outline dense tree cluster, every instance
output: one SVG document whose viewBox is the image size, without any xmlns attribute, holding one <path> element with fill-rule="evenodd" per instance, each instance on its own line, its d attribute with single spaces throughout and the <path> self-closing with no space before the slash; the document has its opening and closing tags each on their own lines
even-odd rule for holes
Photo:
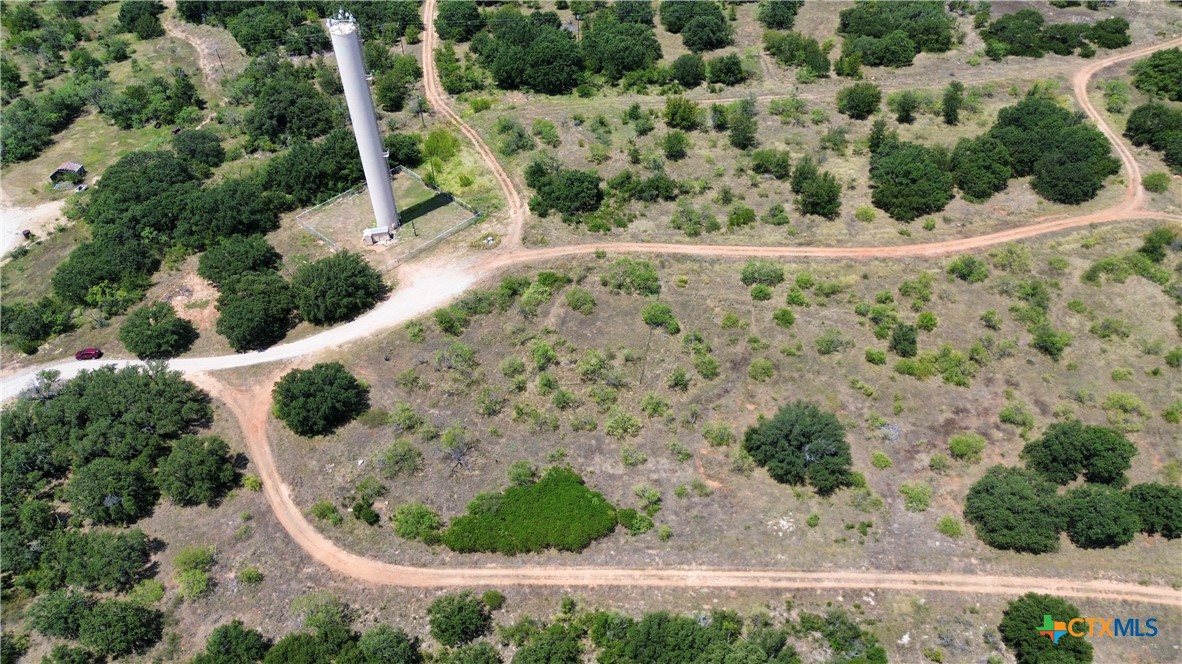
<svg viewBox="0 0 1182 664">
<path fill-rule="evenodd" d="M 120 340 L 128 350 L 141 359 L 164 359 L 180 355 L 189 349 L 198 336 L 196 328 L 188 320 L 178 317 L 174 308 L 170 303 L 163 301 L 137 309 L 130 314 L 120 329 Z"/>
<path fill-rule="evenodd" d="M 686 48 L 693 52 L 711 51 L 731 44 L 731 29 L 718 5 L 710 2 L 682 2 L 674 0 L 663 0 L 660 4 L 660 19 L 663 26 L 671 33 L 681 35 Z"/>
<path fill-rule="evenodd" d="M 757 17 L 760 23 L 766 28 L 780 30 L 792 30 L 796 15 L 803 4 L 803 0 L 761 0 L 758 10 Z"/>
<path fill-rule="evenodd" d="M 211 417 L 207 397 L 176 373 L 155 365 L 147 369 L 103 367 L 62 383 L 51 374 L 41 378 L 30 397 L 13 403 L 0 414 L 0 491 L 3 537 L 0 541 L 7 582 L 44 593 L 67 586 L 103 591 L 125 590 L 142 577 L 152 552 L 147 537 L 137 530 L 119 532 L 94 527 L 86 531 L 63 527 L 70 519 L 47 501 L 58 491 L 78 523 L 128 524 L 151 512 L 158 497 L 154 469 L 174 443 Z"/>
<path fill-rule="evenodd" d="M 811 214 L 830 219 L 837 219 L 841 204 L 841 185 L 829 171 L 820 172 L 811 157 L 806 155 L 797 164 L 792 173 L 790 184 L 791 191 L 796 194 L 795 207 L 803 214 Z"/>
<path fill-rule="evenodd" d="M 997 61 L 1008 55 L 1038 58 L 1049 52 L 1059 55 L 1070 55 L 1077 52 L 1084 57 L 1092 57 L 1095 53 L 1093 45 L 1105 48 L 1120 48 L 1130 44 L 1131 40 L 1128 34 L 1129 24 L 1125 18 L 1115 17 L 1101 20 L 1091 25 L 1073 23 L 1045 24 L 1045 18 L 1035 9 L 1023 9 L 1016 12 L 1007 14 L 980 27 L 980 33 L 986 43 L 986 54 Z"/>
<path fill-rule="evenodd" d="M 846 36 L 842 51 L 843 55 L 858 53 L 862 64 L 877 66 L 908 66 L 918 52 L 945 52 L 952 47 L 954 18 L 945 11 L 944 3 L 930 0 L 908 0 L 895 2 L 861 3 L 840 13 L 839 32 Z"/>
<path fill-rule="evenodd" d="M 786 66 L 800 68 L 807 71 L 809 76 L 827 76 L 831 68 L 831 64 L 828 57 L 822 50 L 817 40 L 794 32 L 781 32 L 770 30 L 763 34 L 764 50 L 774 57 L 777 61 Z"/>
<path fill-rule="evenodd" d="M 583 213 L 592 212 L 598 209 L 603 199 L 603 193 L 600 187 L 601 177 L 595 172 L 562 168 L 554 159 L 539 158 L 534 160 L 525 171 L 526 184 L 535 190 L 535 194 L 529 201 L 530 210 L 540 216 L 545 216 L 551 211 L 557 211 L 565 217 L 571 217 Z"/>
<path fill-rule="evenodd" d="M 0 341 L 10 344 L 26 354 L 35 354 L 41 344 L 57 335 L 66 333 L 74 328 L 71 308 L 55 298 L 47 296 L 33 302 L 7 301 L 0 305 Z"/>
<path fill-rule="evenodd" d="M 942 210 L 953 197 L 953 179 L 947 168 L 945 155 L 931 148 L 903 141 L 890 140 L 883 143 L 877 151 L 873 153 L 870 164 L 871 200 L 875 206 L 885 211 L 894 219 L 909 222 L 921 216 Z"/>
<path fill-rule="evenodd" d="M 1082 473 L 1086 482 L 1107 484 L 1120 488 L 1127 481 L 1124 474 L 1130 467 L 1132 458 L 1136 453 L 1136 448 L 1121 432 L 1107 427 L 1085 425 L 1076 420 L 1051 424 L 1040 438 L 1030 442 L 1023 448 L 1022 455 L 1029 467 L 1056 484 L 1063 485 L 1073 481 Z"/>
<path fill-rule="evenodd" d="M 851 480 L 850 467 L 852 462 L 844 428 L 834 415 L 820 409 L 812 404 L 798 401 L 783 407 L 770 419 L 761 418 L 757 425 L 748 429 L 744 436 L 743 447 L 778 482 L 790 484 L 810 484 L 822 495 L 829 495 L 841 487 L 848 486 Z"/>
<path fill-rule="evenodd" d="M 662 57 L 662 51 L 651 27 L 643 23 L 619 20 L 614 12 L 598 12 L 591 22 L 582 39 L 581 47 L 589 71 L 601 73 L 611 82 L 619 81 L 625 74 L 650 68 Z"/>
<path fill-rule="evenodd" d="M 283 376 L 274 387 L 275 415 L 293 431 L 302 436 L 320 436 L 329 434 L 369 409 L 369 388 L 360 382 L 338 362 L 317 364 L 307 370 L 294 369 Z"/>
<path fill-rule="evenodd" d="M 314 262 L 301 266 L 292 280 L 293 293 L 300 316 L 306 321 L 319 325 L 327 325 L 351 319 L 368 310 L 387 292 L 379 272 L 375 271 L 359 254 L 343 251 Z"/>
<path fill-rule="evenodd" d="M 1051 615 L 1054 621 L 1068 622 L 1081 616 L 1079 609 L 1067 602 L 1056 597 L 1033 593 L 1028 593 L 1017 599 L 1009 602 L 998 628 L 1003 642 L 1013 653 L 1018 664 L 1035 664 L 1041 662 L 1055 661 L 1089 663 L 1093 661 L 1093 645 L 1085 638 L 1068 633 L 1061 636 L 1057 642 L 1038 632 L 1044 622 L 1044 616 Z"/>
<path fill-rule="evenodd" d="M 482 32 L 473 38 L 471 49 L 489 71 L 498 87 L 505 89 L 527 88 L 546 94 L 565 94 L 574 89 L 584 68 L 583 55 L 572 34 L 561 29 L 560 21 L 556 13 L 536 13 L 527 17 L 514 8 L 502 8 L 489 15 L 489 32 Z"/>
<path fill-rule="evenodd" d="M 1133 85 L 1141 91 L 1154 97 L 1164 98 L 1173 101 L 1182 101 L 1182 48 L 1175 48 L 1158 51 L 1133 65 Z"/>
<path fill-rule="evenodd" d="M 1031 94 L 1017 104 L 1001 109 L 995 124 L 986 134 L 960 141 L 950 153 L 945 149 L 926 147 L 902 141 L 880 120 L 875 122 L 870 135 L 872 202 L 896 219 L 908 221 L 943 209 L 952 198 L 954 184 L 968 201 L 981 202 L 1006 187 L 1010 178 L 1034 175 L 1030 184 L 1040 196 L 1055 202 L 1077 205 L 1096 196 L 1106 178 L 1119 171 L 1119 161 L 1113 157 L 1110 144 L 1096 128 L 1042 96 Z M 1140 118 L 1130 117 L 1130 136 L 1139 137 L 1146 133 L 1143 127 L 1161 125 L 1155 118 L 1167 115 L 1156 111 L 1153 120 L 1142 124 Z M 847 107 L 854 87 L 843 90 Z"/>
<path fill-rule="evenodd" d="M 1066 531 L 1071 541 L 1082 548 L 1117 547 L 1130 542 L 1137 531 L 1173 538 L 1182 536 L 1182 488 L 1145 483 L 1123 492 L 1118 489 L 1126 483 L 1125 474 L 1137 449 L 1117 430 L 1070 421 L 1051 424 L 1040 438 L 1028 443 L 1021 453 L 1030 470 L 994 466 L 970 489 L 964 511 L 966 519 L 975 526 L 980 539 L 995 548 L 1035 553 L 1057 551 L 1060 531 Z M 1086 483 L 1059 496 L 1055 484 L 1069 484 L 1082 472 Z"/>
<path fill-rule="evenodd" d="M 0 125 L 0 160 L 5 164 L 28 160 L 37 156 L 53 142 L 53 135 L 71 124 L 81 113 L 85 106 L 85 100 L 81 90 L 70 84 L 47 92 L 32 99 L 21 97 L 3 110 L 3 121 Z"/>
<path fill-rule="evenodd" d="M 1182 109 L 1175 109 L 1158 102 L 1150 102 L 1137 107 L 1130 113 L 1124 134 L 1137 146 L 1147 145 L 1154 150 L 1162 152 L 1162 158 L 1173 172 L 1182 174 Z"/>
</svg>

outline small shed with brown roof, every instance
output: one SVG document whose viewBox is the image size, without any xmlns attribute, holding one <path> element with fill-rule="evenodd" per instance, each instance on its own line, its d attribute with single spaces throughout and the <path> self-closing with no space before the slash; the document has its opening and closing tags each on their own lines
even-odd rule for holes
<svg viewBox="0 0 1182 664">
<path fill-rule="evenodd" d="M 72 161 L 68 161 L 63 163 L 51 174 L 50 178 L 51 182 L 57 183 L 61 180 L 66 179 L 73 181 L 81 180 L 86 174 L 86 170 L 82 164 Z"/>
</svg>

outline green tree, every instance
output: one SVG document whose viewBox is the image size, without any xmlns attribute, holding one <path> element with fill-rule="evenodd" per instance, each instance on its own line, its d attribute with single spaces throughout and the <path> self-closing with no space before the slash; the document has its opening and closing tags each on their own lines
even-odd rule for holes
<svg viewBox="0 0 1182 664">
<path fill-rule="evenodd" d="M 1006 187 L 1012 174 L 1010 155 L 1004 144 L 987 134 L 970 139 L 961 139 L 953 150 L 951 158 L 951 168 L 954 185 L 961 190 L 967 200 L 974 202 L 982 202 Z"/>
<path fill-rule="evenodd" d="M 360 255 L 345 250 L 301 267 L 295 274 L 292 283 L 295 301 L 302 317 L 313 324 L 324 325 L 349 320 L 370 309 L 387 291 L 379 273 L 367 264 Z"/>
<path fill-rule="evenodd" d="M 542 159 L 536 159 L 526 170 L 526 183 L 536 191 L 535 195 L 529 201 L 530 210 L 540 216 L 545 216 L 553 209 L 566 216 L 570 216 L 597 210 L 602 202 L 603 193 L 600 187 L 601 178 L 596 172 L 561 168 L 558 164 Z"/>
<path fill-rule="evenodd" d="M 170 152 L 141 152 L 130 152 L 104 171 L 102 185 L 96 188 L 86 209 L 86 220 L 96 226 L 114 226 L 129 230 L 138 238 L 148 231 L 169 236 L 184 213 L 190 195 L 196 191 L 198 178 L 186 163 Z"/>
<path fill-rule="evenodd" d="M 423 161 L 423 156 L 420 147 L 420 137 L 416 134 L 391 133 L 384 137 L 384 146 L 390 153 L 389 159 L 392 164 L 413 168 L 419 166 Z"/>
<path fill-rule="evenodd" d="M 588 69 L 594 72 L 602 72 L 609 81 L 618 81 L 626 74 L 647 69 L 662 57 L 662 51 L 651 27 L 640 23 L 619 21 L 613 13 L 605 12 L 597 15 L 583 35 L 581 47 Z"/>
<path fill-rule="evenodd" d="M 664 113 L 665 122 L 670 128 L 688 131 L 698 128 L 700 121 L 698 104 L 681 96 L 672 96 L 666 98 Z"/>
<path fill-rule="evenodd" d="M 944 123 L 948 125 L 956 125 L 959 121 L 959 112 L 964 100 L 963 96 L 964 88 L 963 84 L 958 81 L 953 81 L 945 90 L 942 101 L 942 115 Z"/>
<path fill-rule="evenodd" d="M 266 240 L 262 235 L 236 235 L 221 239 L 202 254 L 199 259 L 197 273 L 220 288 L 237 277 L 250 272 L 272 272 L 277 269 L 283 258 Z"/>
<path fill-rule="evenodd" d="M 330 664 L 334 654 L 319 636 L 307 633 L 298 632 L 289 634 L 278 641 L 269 649 L 263 660 L 263 664 Z"/>
<path fill-rule="evenodd" d="M 226 153 L 217 134 L 211 130 L 193 129 L 187 129 L 174 136 L 172 140 L 173 149 L 181 159 L 190 164 L 199 164 L 211 168 L 219 167 L 225 161 Z"/>
<path fill-rule="evenodd" d="M 686 157 L 689 144 L 689 140 L 684 132 L 677 130 L 670 130 L 661 140 L 661 146 L 664 153 L 667 158 L 673 161 L 677 161 Z"/>
<path fill-rule="evenodd" d="M 1017 599 L 1009 602 L 998 627 L 1002 640 L 1014 655 L 1018 664 L 1038 664 L 1055 661 L 1088 663 L 1093 661 L 1092 644 L 1083 638 L 1067 634 L 1062 635 L 1057 643 L 1039 632 L 1047 615 L 1051 616 L 1053 621 L 1067 622 L 1080 617 L 1080 612 L 1074 605 L 1053 596 L 1032 593 L 1028 593 Z"/>
<path fill-rule="evenodd" d="M 458 0 L 442 3 L 435 19 L 435 27 L 441 39 L 452 41 L 463 42 L 470 40 L 474 35 L 483 29 L 485 22 L 474 0 Z"/>
<path fill-rule="evenodd" d="M 158 492 L 149 474 L 138 465 L 111 458 L 99 458 L 76 470 L 65 490 L 65 496 L 75 514 L 96 524 L 130 524 L 151 513 L 158 498 Z"/>
<path fill-rule="evenodd" d="M 41 559 L 41 567 L 38 573 L 38 586 L 44 588 L 56 588 L 66 585 L 83 587 L 90 590 L 113 591 L 126 591 L 142 576 L 151 556 L 149 541 L 145 534 L 138 529 L 123 531 L 93 529 L 86 532 L 67 530 L 50 539 Z"/>
<path fill-rule="evenodd" d="M 201 664 L 248 664 L 262 660 L 268 649 L 269 643 L 257 630 L 247 629 L 240 620 L 235 620 L 219 626 L 212 631 L 206 641 L 205 653 L 207 657 Z"/>
<path fill-rule="evenodd" d="M 1157 51 L 1147 58 L 1134 64 L 1132 70 L 1134 74 L 1133 85 L 1150 96 L 1165 98 L 1175 101 L 1182 101 L 1182 87 L 1178 83 L 1182 78 L 1182 47 Z"/>
<path fill-rule="evenodd" d="M 796 15 L 803 4 L 803 0 L 762 0 L 759 5 L 757 16 L 760 23 L 766 28 L 778 30 L 790 30 L 793 26 Z"/>
<path fill-rule="evenodd" d="M 725 85 L 736 85 L 744 81 L 746 77 L 740 57 L 733 53 L 711 59 L 707 64 L 709 82 Z"/>
<path fill-rule="evenodd" d="M 254 105 L 245 115 L 244 123 L 247 134 L 254 143 L 261 145 L 273 144 L 281 146 L 295 139 L 312 139 L 327 134 L 333 127 L 335 115 L 331 101 L 310 82 L 278 78 L 266 83 L 257 95 Z"/>
<path fill-rule="evenodd" d="M 1120 432 L 1107 427 L 1086 425 L 1077 420 L 1052 423 L 1040 438 L 1027 444 L 1021 452 L 1029 467 L 1039 472 L 1049 480 L 1061 485 L 1070 483 L 1082 472 L 1086 481 L 1121 486 L 1127 481 L 1124 474 L 1130 467 L 1132 458 L 1136 453 L 1136 447 Z"/>
<path fill-rule="evenodd" d="M 29 609 L 27 616 L 28 624 L 43 635 L 67 639 L 77 639 L 82 620 L 88 614 L 95 602 L 91 597 L 73 590 L 58 590 L 42 596 Z"/>
<path fill-rule="evenodd" d="M 1128 494 L 1108 486 L 1093 484 L 1086 484 L 1070 490 L 1064 495 L 1061 504 L 1068 536 L 1075 545 L 1084 548 L 1119 547 L 1131 541 L 1141 525 Z"/>
<path fill-rule="evenodd" d="M 134 32 L 142 41 L 165 35 L 163 27 L 158 17 L 164 10 L 163 4 L 154 0 L 130 0 L 120 6 L 118 17 L 120 27 L 125 32 Z"/>
<path fill-rule="evenodd" d="M 6 343 L 10 343 L 26 354 L 35 354 L 41 344 L 53 337 L 73 329 L 72 317 L 70 308 L 52 297 L 46 296 L 35 302 L 10 301 L 0 305 L 0 338 Z"/>
<path fill-rule="evenodd" d="M 163 301 L 134 310 L 120 328 L 119 338 L 126 348 L 141 359 L 160 359 L 174 357 L 183 353 L 189 349 L 198 336 L 197 330 L 190 321 L 177 316 L 174 308 L 170 303 Z"/>
<path fill-rule="evenodd" d="M 583 660 L 583 650 L 579 633 L 572 629 L 561 625 L 554 625 L 544 630 L 539 634 L 535 636 L 524 646 L 517 651 L 512 660 L 513 664 L 580 664 Z"/>
<path fill-rule="evenodd" d="M 1151 535 L 1157 533 L 1168 539 L 1176 539 L 1182 536 L 1182 488 L 1175 485 L 1165 485 L 1157 483 L 1145 483 L 1133 486 L 1129 491 L 1129 496 L 1132 507 L 1140 522 L 1142 531 Z"/>
<path fill-rule="evenodd" d="M 850 467 L 852 462 L 844 428 L 833 414 L 821 410 L 813 404 L 798 401 L 783 407 L 770 419 L 761 418 L 757 425 L 748 429 L 744 436 L 743 448 L 779 482 L 790 484 L 810 484 L 822 495 L 828 495 L 851 482 Z"/>
<path fill-rule="evenodd" d="M 909 222 L 920 216 L 942 210 L 952 198 L 953 181 L 951 175 L 945 170 L 937 153 L 930 148 L 908 142 L 889 142 L 872 155 L 870 165 L 870 177 L 873 188 L 871 199 L 875 206 L 885 211 L 896 220 Z"/>
<path fill-rule="evenodd" d="M 179 505 L 213 504 L 232 487 L 236 478 L 236 472 L 230 457 L 228 445 L 218 436 L 199 437 L 186 435 L 175 442 L 171 451 L 161 462 L 158 475 L 161 491 Z"/>
<path fill-rule="evenodd" d="M 82 618 L 79 630 L 79 639 L 81 643 L 102 655 L 121 656 L 145 651 L 160 640 L 163 627 L 163 617 L 159 611 L 142 607 L 134 603 L 116 600 L 104 600 L 93 607 L 91 611 Z"/>
<path fill-rule="evenodd" d="M 966 498 L 964 512 L 966 520 L 974 525 L 979 538 L 993 548 L 1032 553 L 1046 553 L 1058 550 L 1061 525 L 1054 485 L 1031 471 L 997 465 L 991 468 L 970 489 Z"/>
<path fill-rule="evenodd" d="M 1102 187 L 1104 179 L 1119 172 L 1121 162 L 1111 155 L 1111 145 L 1100 131 L 1089 125 L 1081 124 L 1065 128 L 1058 137 L 1058 145 L 1040 157 L 1034 164 L 1031 185 L 1041 196 L 1055 202 L 1069 204 L 1078 204 L 1094 198 Z"/>
<path fill-rule="evenodd" d="M 439 597 L 427 608 L 431 635 L 442 644 L 449 646 L 458 646 L 469 642 L 485 634 L 491 625 L 491 617 L 483 604 L 469 592 L 450 594 Z"/>
<path fill-rule="evenodd" d="M 989 135 L 1001 142 L 1010 154 L 1013 177 L 1024 177 L 1033 173 L 1035 163 L 1058 147 L 1063 129 L 1076 122 L 1071 113 L 1049 100 L 1040 96 L 1028 96 L 1017 104 L 1001 109 L 994 125 L 989 131 Z"/>
<path fill-rule="evenodd" d="M 917 332 L 915 326 L 906 324 L 901 322 L 896 324 L 892 330 L 891 336 L 888 347 L 893 352 L 899 356 L 905 358 L 915 357 L 917 353 Z"/>
<path fill-rule="evenodd" d="M 386 624 L 381 624 L 365 632 L 358 641 L 358 647 L 366 663 L 420 664 L 423 660 L 417 639 L 409 637 L 403 629 L 395 629 Z"/>
<path fill-rule="evenodd" d="M 701 55 L 696 53 L 688 53 L 680 56 L 672 62 L 671 70 L 673 78 L 684 87 L 689 88 L 697 87 L 705 79 L 706 73 L 705 63 Z"/>
<path fill-rule="evenodd" d="M 223 284 L 217 303 L 219 314 L 216 331 L 226 337 L 231 346 L 238 352 L 264 349 L 282 340 L 293 323 L 294 300 L 291 287 L 282 277 L 272 272 L 247 272 Z"/>
<path fill-rule="evenodd" d="M 746 113 L 740 112 L 730 112 L 729 117 L 729 131 L 728 138 L 731 146 L 741 150 L 745 150 L 755 146 L 757 142 L 758 125 L 754 117 Z"/>
<path fill-rule="evenodd" d="M 881 102 L 881 91 L 879 87 L 872 83 L 863 82 L 844 88 L 837 93 L 837 105 L 838 111 L 854 119 L 862 120 L 877 112 Z"/>
<path fill-rule="evenodd" d="M 829 219 L 836 219 L 840 213 L 841 201 L 841 185 L 830 172 L 826 171 L 810 179 L 805 180 L 795 202 L 797 210 L 804 214 L 810 214 L 819 216 Z M 793 183 L 795 184 L 796 178 L 794 173 Z"/>
<path fill-rule="evenodd" d="M 295 369 L 284 375 L 278 382 L 273 390 L 276 416 L 293 431 L 302 436 L 317 436 L 330 434 L 369 408 L 368 388 L 348 372 L 341 363 L 318 363 L 308 370 Z"/>
<path fill-rule="evenodd" d="M 730 28 L 721 14 L 716 5 L 708 4 L 708 6 L 713 7 L 717 13 L 708 15 L 700 15 L 692 19 L 685 27 L 682 32 L 682 37 L 685 47 L 692 52 L 710 51 L 724 47 L 731 43 L 731 33 Z"/>
<path fill-rule="evenodd" d="M 194 249 L 203 249 L 214 245 L 219 239 L 236 235 L 264 234 L 279 228 L 278 212 L 271 197 L 264 194 L 262 187 L 254 180 L 227 179 L 218 185 L 205 188 L 189 197 L 184 215 L 176 223 L 175 237 L 181 244 Z"/>
</svg>

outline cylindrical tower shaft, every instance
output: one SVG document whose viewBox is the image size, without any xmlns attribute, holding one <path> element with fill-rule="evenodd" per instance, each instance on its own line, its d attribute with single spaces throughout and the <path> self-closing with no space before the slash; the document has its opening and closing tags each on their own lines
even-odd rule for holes
<svg viewBox="0 0 1182 664">
<path fill-rule="evenodd" d="M 389 169 L 366 74 L 357 23 L 352 16 L 340 15 L 336 19 L 330 18 L 327 22 L 357 143 L 376 222 L 375 226 L 397 227 L 400 223 L 390 182 Z"/>
</svg>

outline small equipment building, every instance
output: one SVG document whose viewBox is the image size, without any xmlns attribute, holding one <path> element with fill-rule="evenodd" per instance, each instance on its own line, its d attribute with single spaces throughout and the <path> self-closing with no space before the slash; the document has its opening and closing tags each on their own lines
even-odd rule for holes
<svg viewBox="0 0 1182 664">
<path fill-rule="evenodd" d="M 82 164 L 72 161 L 68 161 L 61 164 L 50 176 L 51 182 L 56 183 L 62 180 L 67 180 L 73 182 L 77 182 L 86 176 L 86 170 Z"/>
</svg>

